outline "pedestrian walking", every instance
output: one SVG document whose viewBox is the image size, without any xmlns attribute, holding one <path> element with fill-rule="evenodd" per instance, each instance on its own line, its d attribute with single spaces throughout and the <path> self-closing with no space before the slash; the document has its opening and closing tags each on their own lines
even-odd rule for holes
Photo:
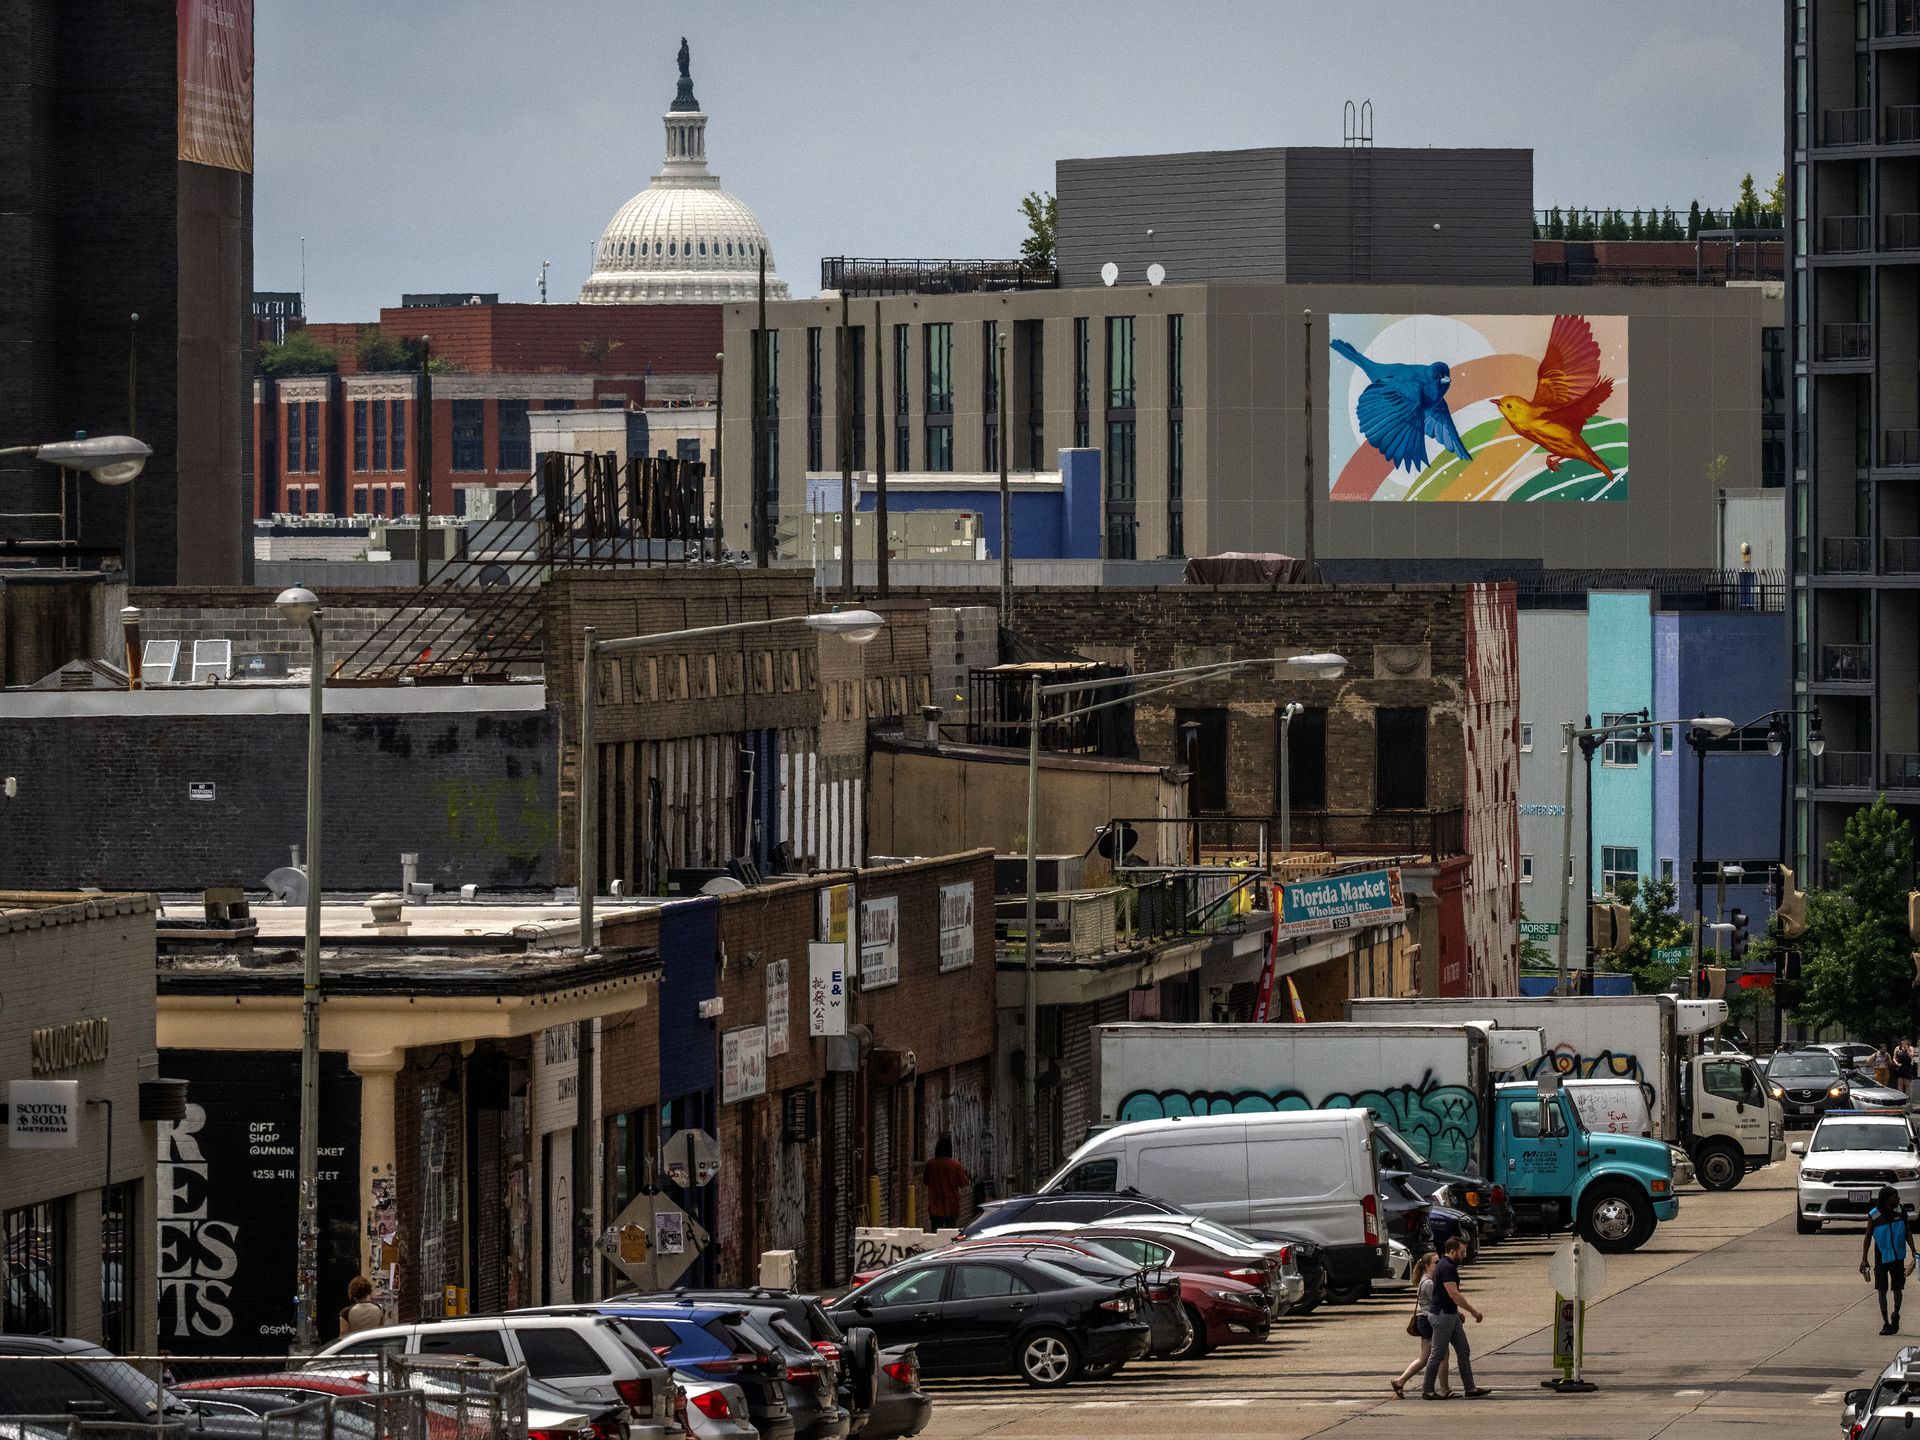
<svg viewBox="0 0 1920 1440">
<path fill-rule="evenodd" d="M 1475 1384 L 1472 1373 L 1470 1348 L 1463 1327 L 1463 1315 L 1470 1315 L 1477 1324 L 1483 1321 L 1484 1315 L 1462 1295 L 1458 1267 L 1466 1255 L 1468 1245 L 1462 1236 L 1455 1235 L 1448 1240 L 1443 1257 L 1433 1266 L 1434 1303 L 1431 1344 L 1423 1382 L 1423 1399 L 1436 1400 L 1443 1398 L 1436 1389 L 1440 1368 L 1447 1358 L 1448 1347 L 1452 1347 L 1454 1363 L 1464 1388 L 1461 1393 L 1468 1398 L 1481 1398 L 1491 1391 Z"/>
<path fill-rule="evenodd" d="M 1415 1300 L 1407 1332 L 1420 1338 L 1419 1356 L 1389 1383 L 1397 1398 L 1404 1398 L 1404 1384 L 1425 1370 L 1432 1351 L 1432 1321 L 1434 1286 L 1431 1272 L 1438 1258 L 1435 1254 L 1425 1254 L 1415 1263 L 1410 1276 L 1415 1288 Z M 1444 1398 L 1452 1398 L 1448 1357 L 1443 1353 L 1438 1374 L 1439 1393 Z"/>
<path fill-rule="evenodd" d="M 1889 1085 L 1892 1072 L 1892 1061 L 1887 1043 L 1883 1041 L 1878 1044 L 1870 1062 L 1871 1070 L 1877 1084 L 1883 1088 Z"/>
<path fill-rule="evenodd" d="M 1896 1044 L 1893 1054 L 1893 1081 L 1895 1088 L 1910 1096 L 1916 1073 L 1916 1056 L 1911 1038 L 1903 1037 Z"/>
<path fill-rule="evenodd" d="M 951 1136 L 943 1135 L 937 1139 L 934 1156 L 926 1163 L 923 1174 L 923 1184 L 926 1191 L 929 1219 L 932 1230 L 956 1228 L 971 1190 L 972 1180 L 964 1168 L 954 1157 Z"/>
<path fill-rule="evenodd" d="M 346 1336 L 385 1324 L 387 1316 L 383 1308 L 373 1300 L 373 1288 L 366 1276 L 355 1276 L 349 1284 L 347 1292 L 348 1304 L 339 1314 L 340 1336 Z"/>
<path fill-rule="evenodd" d="M 1882 1186 L 1868 1218 L 1868 1231 L 1864 1239 L 1859 1273 L 1875 1287 L 1883 1322 L 1880 1332 L 1882 1336 L 1898 1333 L 1905 1278 L 1912 1264 L 1910 1256 L 1920 1252 L 1911 1233 L 1898 1193 L 1890 1186 Z"/>
</svg>

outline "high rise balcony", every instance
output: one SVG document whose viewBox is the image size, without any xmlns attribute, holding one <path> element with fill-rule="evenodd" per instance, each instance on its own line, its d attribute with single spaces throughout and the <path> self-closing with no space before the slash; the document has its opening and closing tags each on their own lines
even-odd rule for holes
<svg viewBox="0 0 1920 1440">
<path fill-rule="evenodd" d="M 1868 107 L 1823 110 L 1821 114 L 1820 144 L 1827 146 L 1860 145 L 1869 144 L 1873 140 L 1872 110 Z"/>
<path fill-rule="evenodd" d="M 1876 789 L 1874 757 L 1870 752 L 1838 752 L 1830 750 L 1821 755 L 1813 758 L 1813 774 L 1815 787 L 1850 789 Z"/>
<path fill-rule="evenodd" d="M 1839 683 L 1866 683 L 1872 681 L 1873 667 L 1872 646 L 1864 644 L 1821 644 L 1819 648 L 1818 680 Z"/>
<path fill-rule="evenodd" d="M 1872 217 L 1865 215 L 1837 215 L 1822 218 L 1820 234 L 1820 252 L 1824 254 L 1861 253 L 1871 251 L 1873 231 Z"/>
<path fill-rule="evenodd" d="M 1870 537 L 1829 537 L 1821 538 L 1821 572 L 1827 574 L 1866 574 L 1872 571 L 1872 542 Z"/>
<path fill-rule="evenodd" d="M 1894 213 L 1884 217 L 1882 224 L 1882 245 L 1885 250 L 1896 251 L 1920 249 L 1920 214 L 1910 213 Z"/>
</svg>

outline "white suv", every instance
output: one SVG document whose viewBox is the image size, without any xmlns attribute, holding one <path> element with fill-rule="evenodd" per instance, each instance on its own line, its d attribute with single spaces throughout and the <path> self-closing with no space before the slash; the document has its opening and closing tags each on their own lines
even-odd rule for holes
<svg viewBox="0 0 1920 1440">
<path fill-rule="evenodd" d="M 629 1414 L 628 1440 L 679 1440 L 684 1433 L 674 1416 L 675 1384 L 672 1374 L 654 1353 L 629 1340 L 619 1322 L 601 1316 L 508 1315 L 480 1316 L 370 1328 L 339 1339 L 318 1352 L 316 1360 L 347 1356 L 373 1357 L 385 1352 L 471 1356 L 509 1366 L 525 1365 L 530 1376 L 563 1393 L 588 1410 L 624 1405 Z"/>
<path fill-rule="evenodd" d="M 1808 1142 L 1794 1142 L 1790 1152 L 1802 1158 L 1797 1183 L 1796 1225 L 1801 1234 L 1817 1232 L 1825 1221 L 1863 1221 L 1876 1202 L 1880 1188 L 1891 1185 L 1896 1191 L 1910 1222 L 1920 1213 L 1920 1157 L 1908 1118 L 1901 1112 L 1831 1111 L 1820 1118 Z"/>
</svg>

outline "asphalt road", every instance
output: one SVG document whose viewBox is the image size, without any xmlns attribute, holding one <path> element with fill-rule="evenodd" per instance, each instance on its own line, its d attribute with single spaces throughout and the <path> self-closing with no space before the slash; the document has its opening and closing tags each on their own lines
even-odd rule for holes
<svg viewBox="0 0 1920 1440">
<path fill-rule="evenodd" d="M 927 1440 L 1099 1434 L 1134 1437 L 1254 1434 L 1264 1437 L 1386 1437 L 1417 1429 L 1423 1438 L 1497 1434 L 1594 1439 L 1837 1436 L 1842 1391 L 1877 1374 L 1899 1343 L 1920 1343 L 1920 1275 L 1903 1339 L 1881 1338 L 1874 1294 L 1856 1274 L 1862 1235 L 1857 1227 L 1799 1237 L 1791 1220 L 1793 1160 L 1758 1173 L 1730 1194 L 1683 1191 L 1681 1214 L 1635 1255 L 1608 1257 L 1607 1285 L 1587 1315 L 1587 1376 L 1600 1386 L 1595 1394 L 1559 1396 L 1539 1387 L 1552 1372 L 1548 1259 L 1564 1237 L 1523 1238 L 1490 1248 L 1465 1275 L 1467 1293 L 1489 1318 L 1469 1327 L 1477 1380 L 1495 1393 L 1478 1401 L 1421 1402 L 1414 1383 L 1406 1400 L 1395 1400 L 1386 1381 L 1417 1353 L 1417 1342 L 1403 1332 L 1412 1301 L 1403 1291 L 1281 1322 L 1265 1346 L 1223 1350 L 1194 1363 L 1140 1362 L 1110 1380 L 1039 1392 L 1014 1379 L 928 1381 L 937 1401 Z"/>
</svg>

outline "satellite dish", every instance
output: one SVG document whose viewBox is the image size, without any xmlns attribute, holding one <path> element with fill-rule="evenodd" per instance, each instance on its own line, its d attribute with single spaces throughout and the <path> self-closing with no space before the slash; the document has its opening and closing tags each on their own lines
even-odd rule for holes
<svg viewBox="0 0 1920 1440">
<path fill-rule="evenodd" d="M 1146 277 L 1149 284 L 1157 287 L 1164 283 L 1166 276 L 1165 267 L 1156 261 L 1147 268 Z"/>
<path fill-rule="evenodd" d="M 721 895 L 739 892 L 747 888 L 741 881 L 731 876 L 722 875 L 711 879 L 702 886 L 700 893 L 707 895 Z"/>
<path fill-rule="evenodd" d="M 289 866 L 275 869 L 264 878 L 263 884 L 281 903 L 289 905 L 305 905 L 307 890 L 307 877 L 304 869 Z"/>
<path fill-rule="evenodd" d="M 1111 287 L 1116 283 L 1119 276 L 1119 269 L 1116 263 L 1109 261 L 1101 267 L 1100 275 L 1104 285 Z"/>
</svg>

